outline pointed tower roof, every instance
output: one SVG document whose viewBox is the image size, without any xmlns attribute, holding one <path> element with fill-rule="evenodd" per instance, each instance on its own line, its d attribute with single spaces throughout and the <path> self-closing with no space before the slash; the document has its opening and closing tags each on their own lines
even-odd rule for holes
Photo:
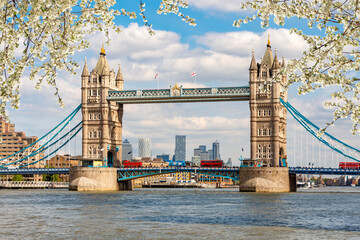
<svg viewBox="0 0 360 240">
<path fill-rule="evenodd" d="M 275 50 L 275 55 L 272 67 L 272 69 L 279 69 L 280 67 L 280 66 L 277 55 L 277 50 Z"/>
<path fill-rule="evenodd" d="M 282 62 L 281 67 L 285 67 L 285 60 L 283 55 L 282 60 Z"/>
<path fill-rule="evenodd" d="M 104 44 L 103 44 L 101 49 L 100 56 L 97 62 L 95 69 L 98 73 L 98 74 L 103 75 L 109 75 L 110 70 L 107 59 L 106 58 L 105 50 L 104 48 Z"/>
<path fill-rule="evenodd" d="M 258 69 L 256 61 L 254 54 L 255 53 L 253 49 L 252 54 L 252 58 L 249 70 L 257 70 Z"/>
<path fill-rule="evenodd" d="M 120 63 L 119 65 L 118 72 L 116 77 L 116 81 L 123 81 L 123 76 L 121 70 Z"/>
<path fill-rule="evenodd" d="M 86 57 L 85 56 L 85 61 L 84 68 L 83 69 L 81 77 L 82 76 L 90 76 L 89 71 L 87 65 Z"/>
<path fill-rule="evenodd" d="M 264 63 L 270 68 L 272 67 L 273 63 L 273 56 L 270 43 L 270 37 L 268 34 L 268 37 L 267 48 L 263 57 L 263 59 L 262 63 Z"/>
</svg>

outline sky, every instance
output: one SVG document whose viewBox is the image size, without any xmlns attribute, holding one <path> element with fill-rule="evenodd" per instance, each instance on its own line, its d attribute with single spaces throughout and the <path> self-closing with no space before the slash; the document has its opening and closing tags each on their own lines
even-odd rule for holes
<svg viewBox="0 0 360 240">
<path fill-rule="evenodd" d="M 110 33 L 111 40 L 110 45 L 105 45 L 106 55 L 111 69 L 117 70 L 120 63 L 124 81 L 124 89 L 155 89 L 159 83 L 160 88 L 168 88 L 176 83 L 185 87 L 223 87 L 248 85 L 251 54 L 254 49 L 258 63 L 265 52 L 268 35 L 270 35 L 272 50 L 277 49 L 279 58 L 284 56 L 285 62 L 298 58 L 307 47 L 306 43 L 298 36 L 290 33 L 289 28 L 295 27 L 303 29 L 305 33 L 314 34 L 314 30 L 308 30 L 300 20 L 289 19 L 282 28 L 272 23 L 268 29 L 261 29 L 259 20 L 236 29 L 232 25 L 235 19 L 253 14 L 249 11 L 241 11 L 239 0 L 190 0 L 188 9 L 180 10 L 185 14 L 195 18 L 198 26 L 190 26 L 173 14 L 161 15 L 155 14 L 158 4 L 148 0 L 145 13 L 155 32 L 154 36 L 149 35 L 140 18 L 132 20 L 122 16 L 115 20 L 122 30 L 120 34 Z M 163 154 L 174 154 L 175 142 L 175 135 L 186 135 L 186 146 L 187 160 L 191 160 L 193 149 L 203 144 L 212 149 L 213 141 L 219 141 L 221 158 L 226 162 L 230 157 L 235 165 L 239 165 L 238 157 L 250 157 L 250 122 L 248 101 L 237 102 L 193 103 L 125 105 L 123 124 L 123 140 L 127 139 L 133 144 L 134 156 L 138 153 L 137 144 L 139 138 L 152 138 L 152 155 Z M 73 56 L 80 66 L 75 76 L 61 71 L 57 80 L 61 96 L 67 106 L 63 109 L 59 107 L 52 87 L 44 85 L 40 91 L 34 90 L 34 83 L 29 81 L 26 74 L 22 77 L 21 94 L 21 104 L 19 110 L 8 109 L 11 122 L 15 124 L 17 131 L 24 131 L 29 136 L 41 136 L 67 116 L 80 102 L 81 73 L 86 56 L 90 72 L 94 68 L 100 53 L 101 46 L 106 40 L 103 33 L 94 33 L 86 38 L 92 43 L 90 48 Z M 310 162 L 323 166 L 327 163 L 335 167 L 342 158 L 325 149 L 310 137 L 288 114 L 288 161 L 291 166 L 306 165 Z M 323 103 L 328 100 L 333 89 L 327 88 L 306 95 L 298 96 L 296 85 L 289 88 L 288 101 L 309 119 L 321 127 L 332 120 L 332 111 L 324 108 Z M 328 129 L 331 134 L 355 147 L 360 148 L 360 137 L 351 135 L 351 121 L 346 119 L 337 122 L 334 127 Z M 138 1 L 119 1 L 115 7 L 139 13 Z M 81 136 L 66 151 L 70 151 L 73 156 L 81 153 Z M 196 70 L 196 82 L 189 74 Z M 158 79 L 153 78 L 158 72 Z"/>
</svg>

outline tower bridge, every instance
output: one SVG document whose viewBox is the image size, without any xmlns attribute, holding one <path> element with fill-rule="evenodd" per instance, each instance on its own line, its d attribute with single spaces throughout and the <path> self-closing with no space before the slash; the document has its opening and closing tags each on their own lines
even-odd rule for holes
<svg viewBox="0 0 360 240">
<path fill-rule="evenodd" d="M 276 51 L 274 57 L 268 40 L 267 48 L 261 61 L 257 63 L 253 52 L 249 69 L 249 86 L 219 87 L 185 88 L 176 84 L 167 89 L 124 90 L 124 79 L 119 65 L 117 72 L 110 70 L 104 48 L 101 49 L 99 58 L 94 69 L 90 73 L 86 61 L 81 76 L 81 105 L 60 123 L 37 141 L 17 152 L 0 160 L 0 175 L 5 174 L 57 173 L 70 174 L 70 189 L 77 190 L 132 190 L 131 179 L 152 175 L 185 171 L 240 180 L 240 191 L 288 192 L 296 174 L 341 174 L 358 175 L 360 170 L 321 168 L 289 168 L 287 160 L 287 112 L 289 112 L 300 125 L 326 146 L 345 157 L 360 162 L 360 150 L 354 148 L 326 133 L 322 135 L 316 134 L 320 129 L 287 102 L 287 93 L 284 87 L 287 81 L 286 76 L 278 76 L 280 69 L 285 66 L 284 58 L 280 64 Z M 250 159 L 243 162 L 244 167 L 228 169 L 172 168 L 149 168 L 131 169 L 121 168 L 122 136 L 122 131 L 124 104 L 147 104 L 170 103 L 203 102 L 215 102 L 217 101 L 249 101 L 250 115 Z M 37 154 L 42 154 L 38 161 L 42 161 L 68 143 L 80 131 L 82 131 L 82 167 L 55 169 L 3 169 L 9 166 L 20 166 L 25 167 L 35 163 L 28 160 Z M 61 137 L 56 138 L 68 125 L 81 108 L 82 121 Z M 277 75 L 278 81 L 268 84 Z M 40 139 L 45 142 L 40 144 Z M 46 151 L 47 155 L 43 156 Z"/>
<path fill-rule="evenodd" d="M 287 94 L 284 88 L 287 80 L 285 76 L 280 76 L 280 81 L 266 84 L 279 73 L 281 67 L 285 66 L 284 58 L 280 64 L 276 51 L 274 57 L 268 40 L 267 48 L 261 62 L 257 63 L 253 52 L 249 70 L 249 86 L 244 86 L 208 88 L 184 88 L 176 84 L 168 89 L 132 90 L 124 90 L 124 79 L 119 65 L 117 73 L 109 67 L 104 47 L 100 50 L 100 56 L 94 69 L 90 73 L 86 61 L 81 76 L 82 81 L 81 88 L 81 107 L 83 120 L 82 137 L 82 154 L 84 166 L 96 166 L 121 167 L 123 108 L 124 104 L 137 104 L 187 102 L 239 101 L 249 101 L 251 126 L 250 131 L 251 159 L 244 162 L 244 166 L 260 166 L 266 168 L 278 168 L 274 177 L 273 170 L 264 173 L 252 172 L 244 168 L 244 178 L 239 180 L 245 182 L 257 176 L 269 181 L 275 186 L 273 191 L 289 191 L 289 181 L 287 165 L 286 142 L 286 109 L 280 102 L 280 98 L 287 102 Z M 256 190 L 252 183 L 248 186 L 242 188 L 246 191 Z M 79 177 L 81 173 L 73 175 Z M 271 176 L 267 179 L 268 172 Z M 78 189 L 77 185 L 73 188 Z"/>
</svg>

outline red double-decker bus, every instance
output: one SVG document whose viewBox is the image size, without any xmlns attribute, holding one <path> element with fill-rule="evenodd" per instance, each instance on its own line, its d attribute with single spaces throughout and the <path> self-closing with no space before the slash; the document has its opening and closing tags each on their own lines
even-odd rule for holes
<svg viewBox="0 0 360 240">
<path fill-rule="evenodd" d="M 339 168 L 342 169 L 360 169 L 360 162 L 340 162 L 339 164 Z"/>
<path fill-rule="evenodd" d="M 201 160 L 200 165 L 202 167 L 222 167 L 223 165 L 223 161 L 221 160 Z"/>
<path fill-rule="evenodd" d="M 123 163 L 123 167 L 127 168 L 131 168 L 142 167 L 142 163 L 141 161 L 137 162 L 132 162 L 128 160 L 124 160 Z"/>
</svg>

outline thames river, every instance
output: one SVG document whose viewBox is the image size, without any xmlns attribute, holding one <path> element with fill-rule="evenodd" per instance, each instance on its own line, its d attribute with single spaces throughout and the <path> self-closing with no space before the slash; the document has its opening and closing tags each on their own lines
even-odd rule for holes
<svg viewBox="0 0 360 240">
<path fill-rule="evenodd" d="M 133 191 L 121 192 L 95 193 L 73 192 L 65 190 L 0 190 L 0 239 L 268 239 L 360 239 L 360 187 L 326 187 L 312 190 L 301 190 L 297 193 L 275 194 L 241 193 L 236 189 L 137 189 Z"/>
</svg>

